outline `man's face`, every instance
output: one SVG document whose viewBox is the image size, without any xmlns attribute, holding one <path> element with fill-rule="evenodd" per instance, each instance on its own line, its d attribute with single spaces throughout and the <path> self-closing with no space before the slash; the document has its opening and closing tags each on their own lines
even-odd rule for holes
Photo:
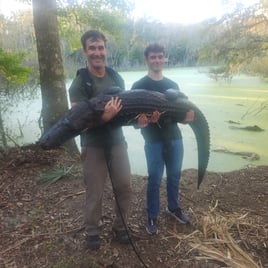
<svg viewBox="0 0 268 268">
<path fill-rule="evenodd" d="M 150 52 L 148 56 L 145 60 L 147 65 L 150 70 L 154 72 L 158 72 L 162 71 L 165 60 L 164 54 L 163 52 L 159 52 L 155 53 L 156 52 Z"/>
<path fill-rule="evenodd" d="M 84 51 L 85 54 L 87 58 L 88 62 L 90 66 L 96 69 L 99 69 L 104 67 L 106 62 L 106 56 L 107 52 L 104 41 L 102 40 L 98 40 L 96 41 L 89 39 L 86 42 L 86 48 Z"/>
</svg>

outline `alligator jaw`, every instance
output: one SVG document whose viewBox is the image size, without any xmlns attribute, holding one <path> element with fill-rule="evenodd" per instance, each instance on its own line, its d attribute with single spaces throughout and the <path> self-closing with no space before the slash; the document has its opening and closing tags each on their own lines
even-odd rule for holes
<svg viewBox="0 0 268 268">
<path fill-rule="evenodd" d="M 46 150 L 55 149 L 59 147 L 68 140 L 80 134 L 80 131 L 76 130 L 71 124 L 68 118 L 64 117 L 55 124 L 43 135 L 42 136 L 37 143 L 42 149 Z"/>
</svg>

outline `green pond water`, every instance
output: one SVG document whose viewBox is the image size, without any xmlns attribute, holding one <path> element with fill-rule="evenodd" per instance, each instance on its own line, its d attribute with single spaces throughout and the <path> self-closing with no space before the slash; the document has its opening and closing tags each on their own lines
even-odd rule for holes
<svg viewBox="0 0 268 268">
<path fill-rule="evenodd" d="M 222 172 L 236 170 L 247 166 L 268 165 L 268 84 L 261 82 L 258 78 L 241 75 L 235 77 L 230 84 L 224 81 L 216 82 L 210 79 L 205 72 L 199 69 L 185 68 L 178 68 L 176 69 L 166 69 L 164 74 L 178 83 L 181 90 L 188 95 L 189 99 L 197 105 L 202 110 L 206 117 L 210 127 L 211 137 L 211 153 L 208 170 Z M 128 140 L 131 157 L 131 165 L 133 170 L 143 174 L 146 170 L 146 165 L 140 150 L 143 145 L 143 141 L 141 137 L 137 135 L 133 136 L 131 131 L 128 126 L 125 130 L 125 134 Z M 183 169 L 193 168 L 197 168 L 197 149 L 194 135 L 190 127 L 179 124 L 183 134 L 185 157 L 184 155 Z M 122 74 L 126 81 L 127 88 L 130 88 L 133 82 L 147 73 L 145 72 L 124 72 Z M 222 149 L 234 152 L 256 153 L 261 158 L 258 160 L 250 160 L 238 154 L 230 154 L 213 151 L 218 149 Z M 265 130 L 261 132 L 254 132 L 229 128 L 233 126 L 243 127 L 256 125 Z M 229 124 L 230 120 L 241 124 L 239 125 Z M 266 103 L 266 108 L 260 112 L 261 107 Z"/>
<path fill-rule="evenodd" d="M 235 170 L 248 166 L 268 165 L 268 85 L 257 78 L 241 75 L 234 77 L 231 83 L 220 81 L 216 82 L 210 79 L 202 69 L 192 68 L 176 68 L 174 69 L 166 69 L 164 74 L 178 83 L 181 89 L 202 111 L 206 117 L 210 127 L 211 137 L 211 153 L 208 170 L 222 172 Z M 16 140 L 20 144 L 35 142 L 40 137 L 40 131 L 38 127 L 38 121 L 41 110 L 41 100 L 40 97 L 35 100 L 23 101 L 6 114 L 5 119 L 6 125 L 14 135 L 20 135 L 19 126 L 24 134 Z M 132 127 L 124 127 L 124 131 L 128 144 L 128 148 L 132 171 L 133 174 L 146 175 L 146 163 L 143 150 L 144 143 L 140 132 Z M 183 169 L 193 168 L 197 169 L 197 151 L 195 138 L 191 129 L 186 125 L 179 124 L 182 131 L 184 143 L 184 156 Z M 135 72 L 120 72 L 125 80 L 127 89 L 130 89 L 132 83 L 146 74 L 146 71 L 139 71 Z M 237 152 L 255 153 L 259 156 L 259 160 L 253 160 L 246 159 L 239 155 L 216 152 L 217 149 L 222 149 Z M 232 126 L 243 127 L 256 125 L 265 130 L 261 132 L 255 132 L 229 128 Z M 229 121 L 233 121 L 241 124 L 230 124 Z M 68 81 L 66 85 L 67 89 L 71 81 Z M 266 104 L 266 108 L 262 110 L 260 108 Z"/>
</svg>

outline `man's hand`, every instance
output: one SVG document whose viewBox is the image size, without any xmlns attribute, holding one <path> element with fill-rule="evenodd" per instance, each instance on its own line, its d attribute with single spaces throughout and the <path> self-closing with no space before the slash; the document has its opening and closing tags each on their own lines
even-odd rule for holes
<svg viewBox="0 0 268 268">
<path fill-rule="evenodd" d="M 149 120 L 150 120 L 150 123 L 154 123 L 158 122 L 158 121 L 160 117 L 161 113 L 157 111 L 154 111 Z"/>
<path fill-rule="evenodd" d="M 191 110 L 187 112 L 185 118 L 183 122 L 184 123 L 186 124 L 187 123 L 193 122 L 195 118 L 195 115 L 193 110 Z"/>
<path fill-rule="evenodd" d="M 147 127 L 149 123 L 149 119 L 146 114 L 140 114 L 138 118 L 137 123 L 138 127 L 141 128 Z"/>
<path fill-rule="evenodd" d="M 138 127 L 141 128 L 147 127 L 149 123 L 156 123 L 159 119 L 161 114 L 157 111 L 154 111 L 152 115 L 150 116 L 145 115 L 147 114 L 140 114 L 138 118 L 137 123 Z"/>
<path fill-rule="evenodd" d="M 118 112 L 122 109 L 121 99 L 120 99 L 117 97 L 112 97 L 110 101 L 107 102 L 104 108 L 104 113 L 103 113 L 101 118 L 104 122 L 108 122 L 109 121 L 116 116 Z"/>
</svg>

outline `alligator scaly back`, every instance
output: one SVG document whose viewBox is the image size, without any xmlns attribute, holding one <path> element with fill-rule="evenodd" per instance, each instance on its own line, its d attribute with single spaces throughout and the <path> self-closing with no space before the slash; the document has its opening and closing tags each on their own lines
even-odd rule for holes
<svg viewBox="0 0 268 268">
<path fill-rule="evenodd" d="M 166 117 L 171 118 L 174 122 L 183 123 L 186 113 L 190 110 L 195 111 L 195 120 L 189 124 L 195 134 L 198 150 L 198 187 L 200 186 L 206 171 L 209 159 L 210 143 L 210 137 L 208 124 L 205 117 L 198 107 L 187 99 L 184 94 L 169 89 L 165 94 L 157 92 L 146 90 L 118 91 L 118 89 L 114 89 L 89 100 L 81 102 L 75 106 L 45 134 L 41 138 L 38 142 L 43 149 L 50 149 L 58 147 L 68 140 L 80 134 L 84 131 L 99 127 L 105 123 L 100 119 L 106 104 L 112 97 L 119 97 L 122 101 L 123 109 L 108 123 L 115 126 L 124 126 L 135 125 L 137 122 L 136 118 L 142 113 L 151 114 L 156 110 L 161 113 L 161 118 Z"/>
</svg>

